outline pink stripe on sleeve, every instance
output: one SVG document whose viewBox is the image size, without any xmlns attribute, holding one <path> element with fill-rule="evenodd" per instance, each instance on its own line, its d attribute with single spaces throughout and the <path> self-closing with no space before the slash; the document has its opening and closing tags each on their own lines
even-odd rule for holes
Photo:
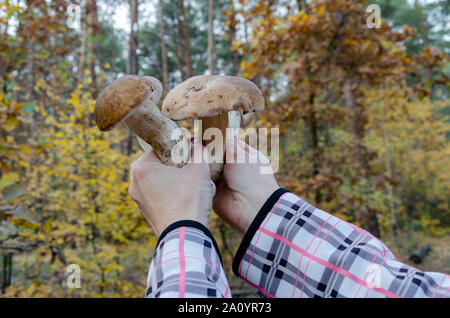
<svg viewBox="0 0 450 318">
<path fill-rule="evenodd" d="M 396 298 L 400 298 L 400 296 L 394 293 L 379 287 L 372 287 L 366 282 L 360 279 L 353 274 L 337 266 L 309 253 L 282 236 L 260 227 L 259 231 L 269 236 L 286 244 L 296 251 L 310 259 L 322 265 L 347 277 L 357 283 L 372 289 L 388 297 Z"/>
<path fill-rule="evenodd" d="M 450 289 L 450 286 L 449 286 L 446 291 L 445 296 L 444 294 L 444 298 L 447 298 L 448 293 Z"/>
<path fill-rule="evenodd" d="M 186 265 L 184 247 L 185 237 L 186 227 L 180 227 L 179 238 L 179 252 L 180 266 L 179 287 L 179 298 L 183 298 L 185 297 L 185 293 Z"/>
<path fill-rule="evenodd" d="M 439 284 L 436 288 L 432 295 L 432 298 L 435 298 L 436 294 L 440 287 L 443 283 L 446 277 L 444 276 Z"/>
<path fill-rule="evenodd" d="M 322 243 L 326 238 L 329 234 L 329 233 L 333 231 L 333 230 L 337 225 L 340 221 L 339 218 L 338 220 L 333 227 L 330 228 L 326 234 L 320 241 L 316 247 L 312 255 L 315 256 L 316 253 L 318 249 Z M 303 293 L 306 281 L 307 273 L 310 262 L 311 264 L 311 259 L 309 259 L 305 269 L 303 283 L 301 291 L 301 298 L 303 297 Z M 327 221 L 328 223 L 328 220 Z"/>
<path fill-rule="evenodd" d="M 240 277 L 246 282 L 251 285 L 251 286 L 255 288 L 265 295 L 270 298 L 275 298 L 277 297 L 273 295 L 265 290 L 261 287 L 253 283 L 243 276 L 241 275 Z"/>
<path fill-rule="evenodd" d="M 306 248 L 306 251 L 309 251 L 308 250 L 315 239 L 320 232 L 327 223 L 332 216 L 330 215 L 328 218 L 322 225 L 318 230 L 314 236 L 311 240 Z M 298 281 L 300 272 L 300 268 L 303 257 L 303 254 L 302 254 L 299 261 L 297 274 L 296 279 L 291 297 L 292 298 L 293 298 L 295 294 L 296 288 Z M 302 293 L 301 296 L 303 293 L 303 287 L 302 289 Z M 305 279 L 306 277 L 306 271 L 305 273 Z"/>
</svg>

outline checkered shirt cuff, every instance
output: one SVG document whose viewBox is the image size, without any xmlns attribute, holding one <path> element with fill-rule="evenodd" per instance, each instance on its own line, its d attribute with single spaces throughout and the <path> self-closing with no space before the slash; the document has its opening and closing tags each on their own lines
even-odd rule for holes
<svg viewBox="0 0 450 318">
<path fill-rule="evenodd" d="M 195 221 L 186 220 L 174 223 L 166 229 L 161 235 L 151 262 L 148 274 L 146 293 L 146 298 L 188 298 L 231 297 L 230 288 L 223 270 L 219 251 L 212 235 L 206 227 Z"/>
<path fill-rule="evenodd" d="M 424 272 L 399 262 L 383 243 L 367 232 L 355 226 L 312 206 L 297 196 L 282 188 L 271 195 L 254 220 L 245 236 L 233 262 L 233 272 L 251 285 L 261 297 L 343 297 L 347 298 L 362 297 L 447 297 L 450 289 L 450 276 L 442 273 Z"/>
</svg>

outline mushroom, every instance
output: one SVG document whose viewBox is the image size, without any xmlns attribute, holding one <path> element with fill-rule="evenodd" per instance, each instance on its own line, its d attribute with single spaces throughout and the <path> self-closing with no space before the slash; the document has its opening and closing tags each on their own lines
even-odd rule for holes
<svg viewBox="0 0 450 318">
<path fill-rule="evenodd" d="M 183 120 L 197 118 L 202 119 L 202 137 L 204 131 L 211 127 L 215 127 L 221 130 L 223 136 L 225 137 L 227 128 L 238 128 L 247 126 L 252 120 L 254 111 L 260 111 L 264 109 L 264 99 L 262 94 L 258 87 L 250 81 L 243 78 L 229 76 L 206 75 L 193 77 L 180 84 L 170 91 L 164 100 L 162 106 L 162 114 L 174 120 Z M 224 165 L 223 162 L 214 162 L 210 163 L 211 178 L 216 181 Z M 211 141 L 203 140 L 204 145 L 207 146 Z M 225 149 L 225 138 L 223 138 L 223 149 Z"/>
<path fill-rule="evenodd" d="M 176 167 L 180 167 L 184 166 L 188 158 L 189 152 L 189 144 L 184 134 L 175 122 L 168 118 L 162 115 L 156 104 L 160 99 L 162 92 L 162 85 L 156 78 L 148 76 L 142 77 L 131 75 L 127 75 L 115 80 L 101 92 L 96 103 L 94 113 L 94 118 L 98 126 L 101 131 L 109 131 L 119 124 L 123 122 L 138 136 L 140 137 L 139 141 L 144 150 L 149 149 L 148 144 L 152 147 L 159 158 L 164 164 Z M 175 160 L 174 155 L 178 156 Z"/>
</svg>

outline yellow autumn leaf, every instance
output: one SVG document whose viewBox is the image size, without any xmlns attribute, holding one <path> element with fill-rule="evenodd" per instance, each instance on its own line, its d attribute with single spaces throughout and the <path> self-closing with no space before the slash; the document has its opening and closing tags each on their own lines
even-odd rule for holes
<svg viewBox="0 0 450 318">
<path fill-rule="evenodd" d="M 21 160 L 19 161 L 19 165 L 23 167 L 27 167 L 28 165 L 29 164 L 25 161 Z"/>
<path fill-rule="evenodd" d="M 304 21 L 308 19 L 308 15 L 305 11 L 301 11 L 301 13 L 300 11 L 298 15 L 300 19 L 300 20 Z"/>
<path fill-rule="evenodd" d="M 0 189 L 1 189 L 12 184 L 13 184 L 19 180 L 19 175 L 15 172 L 11 172 L 4 174 L 0 180 Z"/>
<path fill-rule="evenodd" d="M 21 122 L 14 117 L 9 117 L 7 120 L 6 119 L 2 125 L 2 127 L 7 131 L 11 131 L 15 129 L 17 125 L 21 124 L 19 123 Z"/>
<path fill-rule="evenodd" d="M 319 15 L 323 15 L 325 11 L 325 9 L 323 5 L 318 8 L 318 13 Z"/>
</svg>

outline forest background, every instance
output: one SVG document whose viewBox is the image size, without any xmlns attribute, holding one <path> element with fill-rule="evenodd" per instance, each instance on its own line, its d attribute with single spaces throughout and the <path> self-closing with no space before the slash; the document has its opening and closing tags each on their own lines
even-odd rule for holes
<svg viewBox="0 0 450 318">
<path fill-rule="evenodd" d="M 416 268 L 450 273 L 450 149 L 449 20 L 450 0 L 372 0 L 284 0 L 280 1 L 222 0 L 0 0 L 0 297 L 143 297 L 147 271 L 156 242 L 155 237 L 128 195 L 129 167 L 142 153 L 132 132 L 123 126 L 109 133 L 99 133 L 92 116 L 96 97 L 107 84 L 123 74 L 151 75 L 163 81 L 165 93 L 187 78 L 202 74 L 222 74 L 242 76 L 255 82 L 263 90 L 267 109 L 257 115 L 253 127 L 280 128 L 280 169 L 276 176 L 280 184 L 322 209 L 366 229 L 384 241 L 400 260 L 412 264 L 409 255 L 427 243 L 431 248 L 429 255 Z M 250 296 L 250 292 L 231 272 L 231 263 L 242 236 L 212 214 L 210 225 L 223 255 L 225 269 L 235 296 Z M 67 288 L 68 264 L 78 264 L 81 270 L 81 289 Z M 373 29 L 367 22 L 370 15 L 365 8 L 376 3 L 381 10 L 381 26 Z"/>
</svg>

